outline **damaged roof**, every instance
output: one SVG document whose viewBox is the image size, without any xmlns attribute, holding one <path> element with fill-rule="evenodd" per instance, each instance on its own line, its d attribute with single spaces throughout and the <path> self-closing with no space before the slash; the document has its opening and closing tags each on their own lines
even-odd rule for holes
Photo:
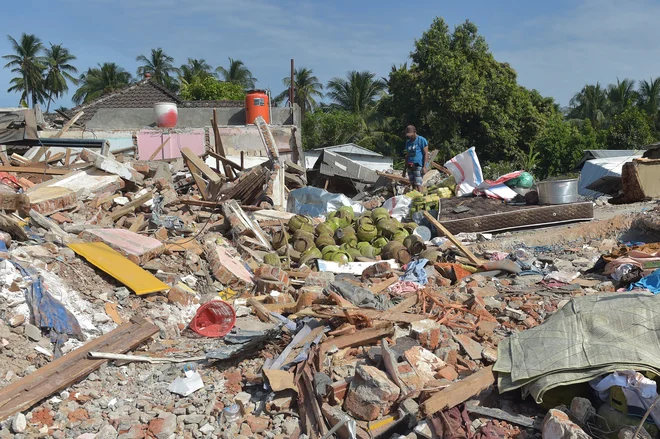
<svg viewBox="0 0 660 439">
<path fill-rule="evenodd" d="M 313 149 L 316 151 L 329 151 L 334 153 L 343 154 L 349 154 L 364 155 L 378 157 L 384 157 L 383 155 L 373 151 L 352 143 L 347 144 L 325 147 Z"/>
<path fill-rule="evenodd" d="M 183 108 L 199 108 L 240 107 L 244 106 L 244 101 L 238 101 L 219 100 L 209 101 L 187 101 L 183 100 L 174 93 L 148 78 L 76 107 L 70 110 L 68 114 L 73 115 L 80 111 L 85 111 L 77 123 L 85 124 L 91 120 L 98 110 L 106 108 L 152 108 L 157 102 L 172 102 Z"/>
</svg>

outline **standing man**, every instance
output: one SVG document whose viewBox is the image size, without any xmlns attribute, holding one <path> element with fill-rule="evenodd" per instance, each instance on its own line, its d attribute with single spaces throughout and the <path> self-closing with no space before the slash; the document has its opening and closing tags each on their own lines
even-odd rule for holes
<svg viewBox="0 0 660 439">
<path fill-rule="evenodd" d="M 422 192 L 422 187 L 423 175 L 427 172 L 429 163 L 428 142 L 424 137 L 417 135 L 416 128 L 412 125 L 406 126 L 406 136 L 407 138 L 405 146 L 406 150 L 406 158 L 403 176 L 408 175 L 411 184 L 417 191 Z"/>
</svg>

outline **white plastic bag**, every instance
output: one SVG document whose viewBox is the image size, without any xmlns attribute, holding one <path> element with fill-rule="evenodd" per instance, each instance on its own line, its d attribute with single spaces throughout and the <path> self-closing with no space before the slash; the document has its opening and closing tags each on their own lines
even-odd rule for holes
<svg viewBox="0 0 660 439">
<path fill-rule="evenodd" d="M 474 147 L 471 148 L 456 156 L 445 163 L 445 167 L 451 172 L 455 179 L 457 184 L 456 195 L 459 196 L 471 193 L 477 187 L 484 181 L 481 166 Z"/>
<path fill-rule="evenodd" d="M 408 215 L 410 210 L 410 206 L 412 203 L 412 199 L 406 196 L 401 195 L 393 197 L 385 201 L 382 207 L 388 210 L 390 216 L 400 221 Z"/>
</svg>

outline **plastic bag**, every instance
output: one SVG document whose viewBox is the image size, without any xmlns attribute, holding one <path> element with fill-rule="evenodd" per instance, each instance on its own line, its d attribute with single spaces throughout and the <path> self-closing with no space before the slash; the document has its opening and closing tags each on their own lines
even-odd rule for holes
<svg viewBox="0 0 660 439">
<path fill-rule="evenodd" d="M 412 204 L 412 199 L 407 196 L 399 196 L 393 197 L 385 201 L 382 207 L 388 210 L 390 216 L 400 221 L 408 215 L 410 211 L 410 207 Z"/>
<path fill-rule="evenodd" d="M 456 156 L 449 161 L 445 163 L 445 167 L 451 172 L 457 184 L 456 195 L 459 196 L 471 193 L 477 187 L 484 181 L 481 166 L 474 147 L 471 148 Z"/>
<path fill-rule="evenodd" d="M 287 210 L 289 212 L 301 215 L 308 215 L 312 217 L 318 217 L 325 216 L 330 212 L 338 210 L 341 206 L 351 206 L 356 214 L 362 213 L 365 209 L 361 204 L 354 202 L 349 198 L 342 194 L 334 194 L 322 189 L 308 186 L 291 191 L 289 194 Z"/>
</svg>

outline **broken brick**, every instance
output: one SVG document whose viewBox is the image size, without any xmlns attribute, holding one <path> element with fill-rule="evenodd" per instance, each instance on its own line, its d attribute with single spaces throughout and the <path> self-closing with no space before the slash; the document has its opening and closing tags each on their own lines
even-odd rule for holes
<svg viewBox="0 0 660 439">
<path fill-rule="evenodd" d="M 415 338 L 419 341 L 421 345 L 430 350 L 434 350 L 439 346 L 441 341 L 443 338 L 441 334 L 441 324 L 433 320 L 427 319 L 411 323 L 411 332 Z"/>
<path fill-rule="evenodd" d="M 31 209 L 32 209 L 44 215 L 49 215 L 58 211 L 72 208 L 77 205 L 77 198 L 75 193 L 69 189 L 61 187 L 54 186 L 52 187 L 41 187 L 36 189 L 28 194 Z"/>
<path fill-rule="evenodd" d="M 242 259 L 237 256 L 233 256 L 223 247 L 210 243 L 205 247 L 211 271 L 218 281 L 226 287 L 228 287 L 237 292 L 242 292 L 252 289 L 254 283 L 252 274 L 245 266 Z"/>
<path fill-rule="evenodd" d="M 348 393 L 344 405 L 344 409 L 349 413 L 360 420 L 369 421 L 375 420 L 384 415 L 389 414 L 392 410 L 394 402 L 398 399 L 400 392 L 399 387 L 389 379 L 386 373 L 375 367 L 363 365 L 358 365 L 356 369 L 356 373 L 349 387 Z"/>
</svg>

